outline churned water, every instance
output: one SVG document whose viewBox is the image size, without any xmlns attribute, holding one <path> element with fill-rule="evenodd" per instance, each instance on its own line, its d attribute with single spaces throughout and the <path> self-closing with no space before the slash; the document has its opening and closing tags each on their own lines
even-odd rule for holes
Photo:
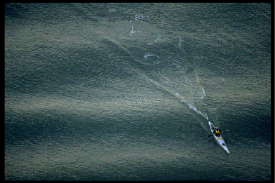
<svg viewBox="0 0 275 183">
<path fill-rule="evenodd" d="M 49 4 L 37 3 L 17 4 L 5 4 L 5 180 L 240 180 L 244 181 L 271 180 L 271 13 L 271 5 L 264 3 L 237 3 L 161 4 L 127 4 L 113 3 Z M 221 135 L 227 140 L 228 154 L 209 136 L 208 120 L 225 132 Z"/>
</svg>

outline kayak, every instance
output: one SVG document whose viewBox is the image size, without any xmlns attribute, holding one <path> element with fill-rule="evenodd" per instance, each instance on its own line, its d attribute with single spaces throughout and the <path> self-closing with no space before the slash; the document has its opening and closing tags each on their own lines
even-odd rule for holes
<svg viewBox="0 0 275 183">
<path fill-rule="evenodd" d="M 218 137 L 217 136 L 213 134 L 214 130 L 216 127 L 209 121 L 208 120 L 210 128 L 210 129 L 216 142 L 228 153 L 230 153 L 226 145 L 224 140 L 221 135 Z"/>
</svg>

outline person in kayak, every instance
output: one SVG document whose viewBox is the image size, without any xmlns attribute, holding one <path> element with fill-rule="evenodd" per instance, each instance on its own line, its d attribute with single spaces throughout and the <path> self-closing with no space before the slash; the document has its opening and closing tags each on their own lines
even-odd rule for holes
<svg viewBox="0 0 275 183">
<path fill-rule="evenodd" d="M 220 137 L 220 133 L 222 133 L 222 131 L 218 129 L 218 128 L 217 126 L 213 133 L 215 136 Z"/>
</svg>

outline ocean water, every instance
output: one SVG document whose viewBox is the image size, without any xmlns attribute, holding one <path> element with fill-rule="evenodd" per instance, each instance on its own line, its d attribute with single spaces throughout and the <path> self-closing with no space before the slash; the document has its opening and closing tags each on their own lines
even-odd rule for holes
<svg viewBox="0 0 275 183">
<path fill-rule="evenodd" d="M 235 180 L 246 181 L 271 180 L 271 10 L 271 4 L 263 3 L 164 3 L 105 3 L 63 3 L 22 3 L 9 4 L 5 5 L 5 172 L 5 180 Z M 208 121 L 221 128 L 230 154 L 226 153 L 209 135 Z"/>
</svg>

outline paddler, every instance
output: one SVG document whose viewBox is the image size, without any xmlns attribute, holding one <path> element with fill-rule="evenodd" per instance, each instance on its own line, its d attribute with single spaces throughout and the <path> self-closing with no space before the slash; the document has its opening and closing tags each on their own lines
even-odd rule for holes
<svg viewBox="0 0 275 183">
<path fill-rule="evenodd" d="M 218 128 L 217 126 L 213 133 L 215 135 L 218 137 L 220 137 L 220 133 L 222 133 L 222 131 L 218 129 Z"/>
</svg>

